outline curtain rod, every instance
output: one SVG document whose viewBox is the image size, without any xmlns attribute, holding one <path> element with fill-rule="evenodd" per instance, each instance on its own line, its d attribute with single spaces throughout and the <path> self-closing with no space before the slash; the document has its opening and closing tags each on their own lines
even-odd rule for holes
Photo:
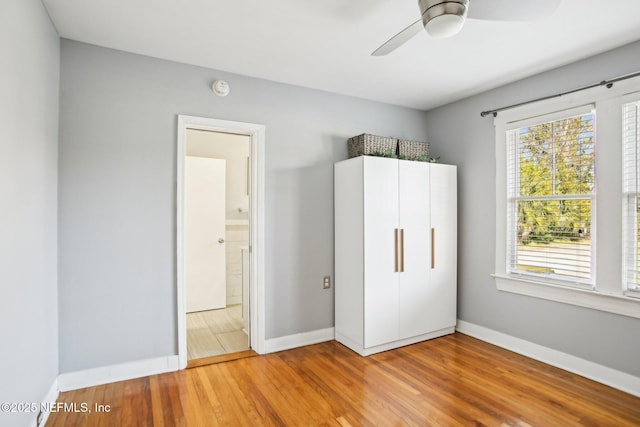
<svg viewBox="0 0 640 427">
<path fill-rule="evenodd" d="M 498 112 L 541 101 L 559 97 L 596 87 L 603 86 L 610 88 L 617 82 L 640 76 L 640 72 L 637 72 L 603 81 L 586 86 L 571 90 L 556 94 L 538 98 L 531 100 L 507 106 L 491 110 L 487 110 L 480 113 L 481 117 L 485 117 L 489 115 L 496 117 Z"/>
</svg>

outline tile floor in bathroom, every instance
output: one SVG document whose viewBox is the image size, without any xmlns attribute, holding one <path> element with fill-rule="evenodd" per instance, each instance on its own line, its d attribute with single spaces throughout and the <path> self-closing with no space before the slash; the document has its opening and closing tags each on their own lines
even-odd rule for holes
<svg viewBox="0 0 640 427">
<path fill-rule="evenodd" d="M 218 355 L 242 351 L 249 349 L 247 334 L 243 331 L 242 305 L 230 305 L 223 309 L 187 313 L 187 342 L 188 360 L 198 359 Z"/>
</svg>

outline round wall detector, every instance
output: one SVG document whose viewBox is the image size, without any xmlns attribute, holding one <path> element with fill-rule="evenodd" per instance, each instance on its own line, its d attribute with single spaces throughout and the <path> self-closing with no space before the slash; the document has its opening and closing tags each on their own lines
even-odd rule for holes
<svg viewBox="0 0 640 427">
<path fill-rule="evenodd" d="M 229 85 L 226 81 L 222 80 L 215 80 L 212 85 L 212 89 L 215 94 L 223 97 L 228 95 L 230 90 L 230 86 Z"/>
</svg>

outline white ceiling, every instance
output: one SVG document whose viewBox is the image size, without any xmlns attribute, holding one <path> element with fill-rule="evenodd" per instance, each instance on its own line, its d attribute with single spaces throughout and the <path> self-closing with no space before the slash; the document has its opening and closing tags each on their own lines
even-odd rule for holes
<svg viewBox="0 0 640 427">
<path fill-rule="evenodd" d="M 371 57 L 370 53 L 394 34 L 419 18 L 418 0 L 43 0 L 61 37 L 140 54 L 281 82 L 426 110 L 640 39 L 640 0 L 563 0 L 555 14 L 546 20 L 534 22 L 498 22 L 467 20 L 461 33 L 450 39 L 433 39 L 423 32 L 396 51 L 385 57 Z"/>
</svg>

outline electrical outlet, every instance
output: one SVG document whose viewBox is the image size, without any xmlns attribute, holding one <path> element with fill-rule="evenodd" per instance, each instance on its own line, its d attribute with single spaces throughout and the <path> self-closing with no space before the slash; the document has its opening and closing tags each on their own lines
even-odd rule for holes
<svg viewBox="0 0 640 427">
<path fill-rule="evenodd" d="M 331 286 L 331 281 L 330 276 L 324 276 L 323 281 L 323 289 L 329 289 Z"/>
</svg>

